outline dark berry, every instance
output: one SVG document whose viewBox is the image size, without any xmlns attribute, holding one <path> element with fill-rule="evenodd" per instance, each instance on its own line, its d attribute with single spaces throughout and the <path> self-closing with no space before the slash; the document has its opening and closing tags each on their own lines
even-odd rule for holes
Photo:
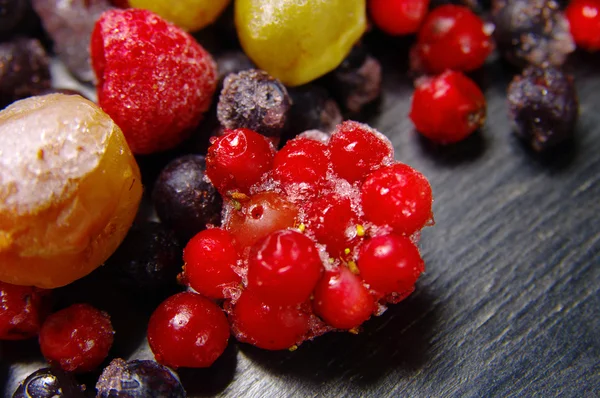
<svg viewBox="0 0 600 398">
<path fill-rule="evenodd" d="M 547 64 L 559 66 L 564 63 L 569 53 L 575 50 L 575 46 L 569 28 L 569 24 L 556 1 L 552 0 L 511 0 L 494 12 L 493 20 L 495 24 L 494 38 L 501 54 L 504 58 L 516 66 L 523 67 L 529 64 L 540 66 Z"/>
<path fill-rule="evenodd" d="M 441 75 L 431 78 L 422 78 L 417 81 L 416 88 L 413 96 L 410 117 L 419 133 L 434 141 L 444 144 L 457 142 L 462 140 L 484 125 L 486 117 L 486 103 L 484 95 L 476 84 L 466 76 L 459 72 L 447 71 Z"/>
<path fill-rule="evenodd" d="M 432 220 L 432 195 L 431 188 L 426 178 L 419 172 L 407 165 L 401 164 L 395 164 L 375 171 L 368 176 L 361 188 L 361 197 L 365 219 L 379 225 L 387 225 L 393 228 L 397 233 L 412 234 L 422 228 Z"/>
<path fill-rule="evenodd" d="M 249 290 L 245 290 L 234 305 L 231 316 L 232 330 L 239 341 L 246 342 L 267 350 L 280 350 L 287 349 L 303 341 L 309 329 L 310 316 L 307 312 L 297 306 L 283 306 L 266 304 Z"/>
<path fill-rule="evenodd" d="M 28 376 L 25 380 L 21 382 L 19 386 L 12 396 L 12 398 L 85 398 L 83 386 L 78 385 L 71 375 L 67 374 L 58 368 L 44 368 L 36 371 Z"/>
<path fill-rule="evenodd" d="M 35 95 L 50 87 L 50 83 L 49 58 L 41 44 L 37 39 L 17 38 L 11 41 L 0 43 L 0 110 L 14 101 Z"/>
<path fill-rule="evenodd" d="M 521 75 L 514 78 L 508 88 L 508 96 L 510 116 L 514 123 L 515 132 L 536 151 L 541 151 L 560 143 L 573 135 L 579 112 L 578 100 L 573 78 L 555 67 L 541 68 L 532 66 L 525 69 Z"/>
<path fill-rule="evenodd" d="M 105 264 L 121 283 L 136 292 L 141 291 L 148 293 L 160 292 L 176 285 L 176 278 L 181 269 L 182 263 L 181 259 L 183 248 L 173 232 L 160 223 L 152 222 L 144 222 L 132 226 L 124 240 L 116 251 Z"/>
<path fill-rule="evenodd" d="M 197 233 L 205 229 L 207 224 L 219 225 L 221 220 L 222 198 L 213 186 L 205 179 L 206 167 L 205 157 L 200 155 L 186 155 L 170 162 L 161 172 L 154 187 L 152 199 L 158 216 L 163 223 L 176 232 L 182 243 L 186 242 Z"/>
<path fill-rule="evenodd" d="M 37 336 L 43 321 L 49 312 L 49 299 L 50 291 L 33 287 L 12 285 L 4 282 L 0 282 L 0 340 L 18 340 L 31 338 Z"/>
<path fill-rule="evenodd" d="M 393 158 L 393 148 L 390 142 L 387 138 L 366 125 L 359 123 L 350 121 L 346 121 L 337 128 L 330 140 L 329 145 L 334 173 L 352 183 L 364 179 L 365 175 L 387 163 L 391 162 Z"/>
<path fill-rule="evenodd" d="M 219 299 L 232 296 L 232 289 L 236 289 L 241 282 L 241 278 L 235 271 L 239 257 L 231 234 L 222 228 L 211 228 L 199 233 L 190 240 L 185 248 L 183 258 L 185 263 L 184 267 L 183 280 L 192 288 L 201 294 L 210 298 Z"/>
<path fill-rule="evenodd" d="M 326 133 L 333 131 L 336 125 L 342 123 L 342 117 L 340 109 L 336 101 L 331 97 L 329 93 L 324 87 L 314 84 L 308 84 L 302 86 L 289 88 L 288 90 L 292 101 L 292 105 L 289 114 L 286 130 L 286 138 L 292 138 L 301 133 L 308 130 L 320 130 Z"/>
<path fill-rule="evenodd" d="M 417 32 L 428 11 L 429 0 L 368 0 L 368 9 L 371 17 L 376 26 L 387 34 L 394 35 L 407 35 Z"/>
<path fill-rule="evenodd" d="M 452 4 L 466 6 L 473 10 L 475 12 L 479 14 L 489 10 L 491 5 L 491 0 L 432 0 L 430 3 L 430 8 L 435 8 L 447 4 Z"/>
<path fill-rule="evenodd" d="M 279 137 L 285 125 L 287 116 L 290 106 L 290 100 L 286 88 L 282 83 L 265 72 L 256 69 L 252 69 L 229 75 L 225 78 L 223 89 L 220 95 L 217 109 L 218 119 L 223 126 L 230 129 L 247 128 L 269 137 Z"/>
<path fill-rule="evenodd" d="M 412 292 L 418 278 L 424 270 L 424 264 L 418 249 L 410 239 L 406 237 L 391 234 L 371 238 L 367 240 L 361 248 L 357 264 L 360 271 L 360 277 L 375 291 L 384 295 L 395 293 L 402 295 L 407 292 Z"/>
<path fill-rule="evenodd" d="M 150 360 L 134 360 L 128 361 L 118 358 L 112 361 L 103 371 L 96 385 L 97 394 L 96 398 L 185 398 L 186 394 L 184 388 L 179 380 L 168 368 Z"/>
<path fill-rule="evenodd" d="M 287 142 L 285 146 L 275 155 L 273 163 L 273 178 L 281 183 L 285 190 L 289 191 L 292 185 L 302 190 L 315 190 L 321 183 L 325 181 L 330 162 L 326 152 L 327 146 L 320 142 L 305 138 L 296 138 Z"/>
<path fill-rule="evenodd" d="M 577 46 L 589 51 L 595 51 L 600 49 L 600 0 L 572 0 L 565 11 L 565 15 L 569 22 L 571 34 Z"/>
<path fill-rule="evenodd" d="M 354 275 L 347 267 L 342 266 L 335 270 L 326 272 L 315 287 L 313 305 L 315 313 L 325 321 L 328 325 L 338 329 L 352 329 L 358 327 L 370 317 L 376 308 L 375 300 L 358 276 Z"/>
<path fill-rule="evenodd" d="M 417 42 L 410 51 L 411 70 L 432 74 L 442 73 L 447 69 L 466 72 L 475 70 L 482 66 L 493 49 L 491 38 L 493 27 L 488 25 L 467 7 L 452 5 L 445 5 L 434 9 L 428 14 L 417 36 Z"/>
<path fill-rule="evenodd" d="M 223 135 L 215 139 L 209 148 L 206 160 L 207 169 L 206 173 L 211 182 L 223 196 L 229 196 L 230 192 L 236 192 L 248 193 L 251 186 L 259 182 L 264 174 L 271 169 L 275 152 L 273 147 L 266 137 L 251 130 L 242 128 L 234 130 L 229 130 Z"/>
<path fill-rule="evenodd" d="M 76 304 L 50 315 L 43 324 L 39 334 L 40 349 L 45 358 L 51 364 L 59 366 L 65 371 L 81 373 L 93 370 L 106 358 L 112 345 L 114 332 L 108 315 L 87 304 Z"/>
<path fill-rule="evenodd" d="M 274 305 L 286 305 L 299 304 L 306 301 L 311 294 L 321 274 L 323 267 L 319 253 L 313 241 L 302 233 L 291 230 L 280 230 L 270 234 L 255 244 L 250 251 L 248 262 L 248 288 L 252 290 L 256 296 L 266 303 Z"/>
<path fill-rule="evenodd" d="M 255 68 L 255 67 L 251 60 L 247 57 L 245 53 L 241 51 L 228 51 L 215 56 L 215 60 L 217 64 L 218 78 L 222 85 L 224 80 L 229 74 L 233 74 Z"/>
<path fill-rule="evenodd" d="M 228 321 L 222 309 L 210 300 L 192 292 L 183 292 L 172 296 L 159 305 L 150 318 L 147 336 L 150 347 L 156 359 L 160 363 L 173 368 L 183 367 L 198 368 L 209 367 L 223 352 L 227 345 L 230 333 Z"/>
</svg>

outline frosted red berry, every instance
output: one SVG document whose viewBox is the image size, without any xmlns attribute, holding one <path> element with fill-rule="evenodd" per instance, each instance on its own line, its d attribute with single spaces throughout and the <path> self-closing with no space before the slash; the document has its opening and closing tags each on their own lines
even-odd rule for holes
<svg viewBox="0 0 600 398">
<path fill-rule="evenodd" d="M 311 294 L 321 274 L 323 268 L 321 259 L 313 241 L 302 233 L 291 230 L 280 230 L 270 234 L 258 242 L 251 248 L 248 261 L 248 286 L 260 299 L 269 304 L 283 305 L 298 304 L 307 300 Z"/>
<path fill-rule="evenodd" d="M 454 5 L 443 5 L 432 10 L 427 16 L 418 34 L 416 43 L 411 51 L 411 69 L 430 74 L 437 74 L 449 69 L 468 72 L 480 68 L 484 63 L 493 49 L 491 37 L 493 29 L 489 26 L 467 7 Z"/>
<path fill-rule="evenodd" d="M 350 329 L 358 327 L 370 317 L 376 308 L 375 300 L 358 276 L 354 275 L 347 267 L 342 266 L 335 270 L 326 272 L 316 286 L 314 293 L 313 307 L 316 315 L 323 319 L 328 325 L 338 329 Z"/>
<path fill-rule="evenodd" d="M 339 176 L 352 183 L 363 179 L 366 174 L 393 160 L 393 147 L 387 138 L 365 125 L 357 122 L 347 121 L 338 126 L 331 137 L 329 145 L 332 164 L 334 172 Z"/>
<path fill-rule="evenodd" d="M 283 306 L 266 304 L 249 290 L 245 290 L 234 306 L 231 315 L 232 328 L 238 340 L 249 343 L 263 349 L 272 350 L 280 350 L 289 348 L 302 342 L 309 329 L 310 315 L 298 306 Z"/>
<path fill-rule="evenodd" d="M 417 248 L 409 238 L 392 234 L 370 238 L 361 248 L 357 264 L 362 279 L 374 290 L 382 294 L 401 294 L 413 291 L 417 279 L 424 270 L 424 263 Z"/>
<path fill-rule="evenodd" d="M 273 178 L 280 181 L 285 188 L 290 188 L 290 185 L 304 184 L 304 189 L 316 189 L 319 183 L 325 180 L 329 165 L 329 159 L 326 151 L 327 147 L 322 143 L 315 140 L 300 137 L 288 141 L 280 151 L 275 155 L 273 167 Z"/>
<path fill-rule="evenodd" d="M 182 292 L 170 297 L 160 304 L 150 318 L 147 336 L 149 345 L 158 363 L 175 368 L 183 367 L 196 368 L 203 368 L 211 366 L 214 362 L 224 351 L 227 345 L 230 333 L 227 319 L 222 309 L 210 300 L 192 292 Z"/>
<path fill-rule="evenodd" d="M 428 11 L 429 4 L 429 0 L 368 0 L 368 9 L 372 20 L 377 27 L 386 33 L 392 35 L 406 35 L 416 33 L 421 25 Z"/>
<path fill-rule="evenodd" d="M 395 232 L 403 234 L 412 234 L 423 228 L 426 224 L 432 220 L 432 192 L 428 181 L 423 175 L 408 165 L 400 164 L 395 164 L 376 171 L 369 175 L 361 188 L 361 195 L 365 219 L 379 225 L 388 225 L 393 228 Z"/>
<path fill-rule="evenodd" d="M 418 79 L 413 97 L 410 117 L 414 124 L 417 131 L 433 141 L 444 144 L 453 143 L 463 140 L 476 130 L 484 125 L 486 117 L 486 103 L 484 95 L 477 85 L 470 79 L 462 73 L 453 71 L 447 71 L 436 77 Z"/>
<path fill-rule="evenodd" d="M 225 230 L 220 228 L 212 228 L 200 232 L 191 239 L 185 247 L 183 256 L 184 264 L 183 280 L 192 288 L 202 295 L 216 299 L 221 299 L 227 297 L 230 291 L 238 286 L 241 282 L 241 278 L 235 271 L 239 257 L 233 241 L 233 236 Z"/>
<path fill-rule="evenodd" d="M 49 301 L 48 299 L 51 291 L 34 287 L 20 286 L 9 284 L 4 282 L 0 282 L 0 340 L 17 340 L 28 339 L 37 336 L 43 321 L 49 312 Z"/>
<path fill-rule="evenodd" d="M 111 117 L 123 131 L 133 152 L 143 154 L 166 150 L 179 144 L 198 124 L 209 107 L 217 84 L 216 66 L 212 58 L 192 36 L 148 11 L 140 9 L 115 10 L 106 11 L 97 22 L 91 37 L 91 50 L 92 64 L 97 77 L 98 103 Z"/>
<path fill-rule="evenodd" d="M 208 149 L 206 160 L 206 174 L 212 183 L 223 196 L 227 196 L 232 192 L 248 193 L 250 187 L 260 181 L 264 173 L 271 170 L 275 153 L 274 149 L 266 137 L 248 129 L 241 128 L 233 130 L 227 130 L 224 135 L 217 138 Z"/>
<path fill-rule="evenodd" d="M 109 315 L 87 304 L 75 304 L 67 308 L 50 315 L 43 324 L 39 334 L 39 341 L 42 354 L 50 364 L 59 366 L 65 371 L 81 373 L 91 371 L 98 367 L 107 356 L 113 343 L 114 333 Z"/>
<path fill-rule="evenodd" d="M 589 51 L 595 51 L 600 49 L 600 0 L 572 0 L 565 11 L 565 15 L 569 22 L 571 35 L 577 46 Z"/>
</svg>

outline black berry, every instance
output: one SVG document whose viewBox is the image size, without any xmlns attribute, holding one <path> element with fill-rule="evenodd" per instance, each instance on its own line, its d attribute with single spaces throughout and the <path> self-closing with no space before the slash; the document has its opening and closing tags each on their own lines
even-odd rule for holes
<svg viewBox="0 0 600 398">
<path fill-rule="evenodd" d="M 22 382 L 14 393 L 12 397 L 17 398 L 83 398 L 82 386 L 79 386 L 72 377 L 63 371 L 57 368 L 44 368 L 38 370 L 31 374 Z"/>
</svg>

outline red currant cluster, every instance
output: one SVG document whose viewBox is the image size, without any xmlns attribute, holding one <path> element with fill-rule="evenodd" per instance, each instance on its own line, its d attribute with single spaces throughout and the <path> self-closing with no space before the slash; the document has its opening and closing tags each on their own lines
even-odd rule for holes
<svg viewBox="0 0 600 398">
<path fill-rule="evenodd" d="M 289 141 L 277 153 L 268 138 L 248 129 L 227 130 L 222 136 L 214 139 L 207 155 L 207 176 L 225 199 L 224 218 L 221 226 L 204 230 L 191 239 L 184 251 L 185 267 L 180 279 L 201 295 L 214 300 L 222 300 L 237 339 L 268 350 L 292 348 L 306 340 L 335 329 L 356 332 L 362 323 L 383 311 L 385 303 L 397 303 L 411 293 L 419 276 L 424 270 L 424 263 L 415 244 L 422 228 L 432 222 L 432 193 L 428 182 L 422 174 L 407 165 L 394 161 L 392 145 L 387 138 L 365 125 L 355 122 L 345 122 L 337 127 L 331 137 L 302 135 Z M 229 328 L 224 316 L 213 302 L 193 293 L 186 292 L 169 298 L 157 309 L 150 322 L 148 339 L 158 361 L 171 366 L 209 366 L 225 348 Z M 198 335 L 214 340 L 210 343 L 196 344 Z"/>
</svg>

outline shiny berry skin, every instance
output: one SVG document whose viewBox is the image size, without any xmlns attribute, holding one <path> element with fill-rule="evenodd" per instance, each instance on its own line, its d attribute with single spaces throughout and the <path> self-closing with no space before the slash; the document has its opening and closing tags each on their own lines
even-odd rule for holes
<svg viewBox="0 0 600 398">
<path fill-rule="evenodd" d="M 227 130 L 225 134 L 217 138 L 209 148 L 206 160 L 206 175 L 221 194 L 226 197 L 229 192 L 237 192 L 248 193 L 251 186 L 259 182 L 264 173 L 271 170 L 274 156 L 274 149 L 266 137 L 248 129 L 241 128 L 233 130 Z"/>
<path fill-rule="evenodd" d="M 80 373 L 88 372 L 96 368 L 107 356 L 113 342 L 114 331 L 111 324 L 109 315 L 87 304 L 76 304 L 50 315 L 43 324 L 39 334 L 39 342 L 42 353 L 50 364 L 57 365 L 66 371 Z"/>
<path fill-rule="evenodd" d="M 386 294 L 396 293 L 401 294 L 412 291 L 419 276 L 424 270 L 424 262 L 420 255 L 419 250 L 409 238 L 392 234 L 370 238 L 361 248 L 357 264 L 360 271 L 360 277 L 374 290 L 379 293 Z"/>
<path fill-rule="evenodd" d="M 48 314 L 49 310 L 49 302 L 48 297 L 51 291 L 34 287 L 20 286 L 9 284 L 4 282 L 0 282 L 0 340 L 17 340 L 28 339 L 37 336 L 43 321 Z"/>
<path fill-rule="evenodd" d="M 386 33 L 392 35 L 406 35 L 416 33 L 428 12 L 429 0 L 368 0 L 368 8 L 371 18 L 377 27 Z"/>
<path fill-rule="evenodd" d="M 236 288 L 241 282 L 241 277 L 233 271 L 239 258 L 231 234 L 222 228 L 210 228 L 199 233 L 190 240 L 184 250 L 183 258 L 185 263 L 184 268 L 184 279 L 189 286 L 201 294 L 210 298 L 219 299 L 225 298 L 227 289 Z"/>
<path fill-rule="evenodd" d="M 595 51 L 600 49 L 600 0 L 572 0 L 565 11 L 565 16 L 569 21 L 571 34 L 577 46 L 589 51 Z"/>
<path fill-rule="evenodd" d="M 282 195 L 272 192 L 262 192 L 251 196 L 247 201 L 241 202 L 239 210 L 235 209 L 231 209 L 228 217 L 224 222 L 224 228 L 228 230 L 233 236 L 237 249 L 241 251 L 253 245 L 259 240 L 271 233 L 276 231 L 294 227 L 298 217 L 298 210 L 297 206 L 290 202 Z"/>
<path fill-rule="evenodd" d="M 313 241 L 302 233 L 291 230 L 281 230 L 272 233 L 258 242 L 251 248 L 248 263 L 248 288 L 252 290 L 258 298 L 269 304 L 283 305 L 300 304 L 308 299 L 321 275 L 323 267 L 321 259 Z"/>
<path fill-rule="evenodd" d="M 365 321 L 370 318 L 376 307 L 374 298 L 363 284 L 361 278 L 355 275 L 345 266 L 341 266 L 338 270 L 326 272 L 316 285 L 314 293 L 313 306 L 316 315 L 323 319 L 329 325 L 338 329 L 350 329 L 358 327 Z"/>
<path fill-rule="evenodd" d="M 417 83 L 412 102 L 410 117 L 414 124 L 417 131 L 433 141 L 444 144 L 454 143 L 462 140 L 484 125 L 486 117 L 486 103 L 484 95 L 476 84 L 461 72 L 447 71 L 440 75 L 432 78 L 422 78 Z"/>
<path fill-rule="evenodd" d="M 491 39 L 492 29 L 487 27 L 482 20 L 467 7 L 454 5 L 445 5 L 434 9 L 427 16 L 418 34 L 417 42 L 411 51 L 411 68 L 416 71 L 432 74 L 441 73 L 447 69 L 468 72 L 479 68 L 483 65 L 493 48 Z"/>
<path fill-rule="evenodd" d="M 305 188 L 312 189 L 317 188 L 319 183 L 325 180 L 327 171 L 329 166 L 329 160 L 326 151 L 327 147 L 323 143 L 306 138 L 299 137 L 289 141 L 279 150 L 275 156 L 273 164 L 273 174 L 274 178 L 283 184 L 284 188 L 288 187 L 292 184 L 305 184 Z"/>
<path fill-rule="evenodd" d="M 378 225 L 389 225 L 399 234 L 414 234 L 432 220 L 432 194 L 430 185 L 426 178 L 419 172 L 407 165 L 398 163 L 378 170 L 368 176 L 361 188 L 361 196 L 366 219 Z"/>
<path fill-rule="evenodd" d="M 330 154 L 334 172 L 339 176 L 352 183 L 364 179 L 365 175 L 374 170 L 391 161 L 393 157 L 393 148 L 389 140 L 366 125 L 359 123 L 350 121 L 346 121 L 339 126 L 331 137 L 329 145 L 330 150 Z"/>
<path fill-rule="evenodd" d="M 269 350 L 280 350 L 287 349 L 303 341 L 305 336 L 309 329 L 309 315 L 297 306 L 282 306 L 265 304 L 249 290 L 245 290 L 233 308 L 231 319 L 233 331 L 239 341 L 246 342 L 261 348 Z"/>
<path fill-rule="evenodd" d="M 191 292 L 182 292 L 170 297 L 160 304 L 150 318 L 147 336 L 150 347 L 158 363 L 174 368 L 182 367 L 201 368 L 209 367 L 225 350 L 230 335 L 228 322 L 221 308 L 208 299 Z"/>
<path fill-rule="evenodd" d="M 77 384 L 72 375 L 66 373 L 56 367 L 51 368 L 43 368 L 36 371 L 29 375 L 26 379 L 22 381 L 17 389 L 12 396 L 12 398 L 85 398 L 84 392 L 84 387 Z"/>
<path fill-rule="evenodd" d="M 357 228 L 359 224 L 359 217 L 349 198 L 345 198 L 335 194 L 328 194 L 307 205 L 306 213 L 307 215 L 306 220 L 307 232 L 313 235 L 318 242 L 325 245 L 329 256 L 334 258 L 341 257 L 345 257 L 345 249 L 352 249 L 358 241 Z"/>
</svg>

